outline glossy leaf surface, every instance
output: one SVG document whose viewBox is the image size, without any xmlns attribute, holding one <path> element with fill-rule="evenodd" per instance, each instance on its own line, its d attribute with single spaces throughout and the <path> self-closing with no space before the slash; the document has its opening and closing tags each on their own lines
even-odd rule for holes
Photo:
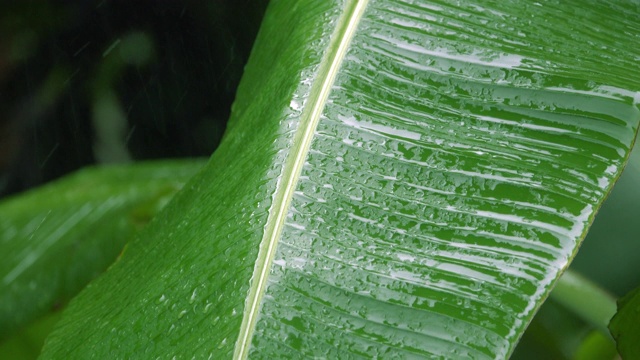
<svg viewBox="0 0 640 360">
<path fill-rule="evenodd" d="M 634 359 L 640 357 L 640 348 L 638 345 L 640 342 L 640 287 L 625 295 L 618 303 L 618 311 L 611 321 L 609 326 L 611 333 L 616 340 L 618 350 L 623 359 Z"/>
<path fill-rule="evenodd" d="M 113 262 L 128 240 L 157 213 L 184 184 L 192 176 L 204 166 L 204 161 L 187 160 L 183 161 L 161 161 L 118 166 L 105 166 L 86 169 L 45 186 L 0 202 L 0 253 L 4 259 L 0 262 L 0 337 L 6 337 L 19 327 L 64 303 L 77 293 L 93 278 L 103 271 Z"/>
<path fill-rule="evenodd" d="M 508 357 L 535 311 L 572 258 L 595 213 L 621 171 L 638 128 L 640 76 L 637 68 L 640 8 L 631 2 L 538 1 L 471 1 L 459 2 L 381 0 L 359 1 L 321 0 L 271 2 L 242 82 L 225 139 L 202 174 L 194 178 L 109 271 L 72 302 L 60 326 L 46 342 L 43 358 L 92 357 L 263 358 L 402 358 L 429 357 L 490 359 Z"/>
</svg>

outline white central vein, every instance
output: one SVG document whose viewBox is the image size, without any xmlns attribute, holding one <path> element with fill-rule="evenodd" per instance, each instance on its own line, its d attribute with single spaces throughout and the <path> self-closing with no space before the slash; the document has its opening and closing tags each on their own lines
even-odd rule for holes
<svg viewBox="0 0 640 360">
<path fill-rule="evenodd" d="M 355 8 L 351 6 L 346 6 L 344 15 L 336 29 L 328 52 L 323 59 L 319 72 L 319 87 L 317 91 L 312 91 L 309 100 L 310 111 L 301 116 L 299 144 L 289 156 L 288 167 L 283 172 L 282 184 L 279 189 L 282 193 L 276 195 L 277 203 L 267 222 L 265 234 L 262 240 L 263 246 L 258 257 L 259 266 L 255 269 L 250 292 L 247 300 L 242 323 L 234 354 L 234 359 L 246 359 L 248 355 L 252 337 L 258 317 L 261 300 L 266 288 L 267 280 L 277 247 L 278 242 L 283 230 L 286 216 L 296 187 L 321 115 L 336 77 L 357 27 L 369 0 L 356 0 Z"/>
</svg>

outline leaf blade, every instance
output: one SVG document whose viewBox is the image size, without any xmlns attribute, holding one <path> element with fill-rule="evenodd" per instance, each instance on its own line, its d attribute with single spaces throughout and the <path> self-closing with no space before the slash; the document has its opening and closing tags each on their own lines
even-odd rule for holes
<svg viewBox="0 0 640 360">
<path fill-rule="evenodd" d="M 583 12 L 581 3 L 546 2 L 540 9 L 515 0 L 507 9 L 493 3 L 455 5 L 390 1 L 369 2 L 323 112 L 279 242 L 251 349 L 251 357 L 404 355 L 491 358 L 508 356 L 535 310 L 572 257 L 595 212 L 620 171 L 638 126 L 637 73 L 628 74 L 625 67 L 636 55 L 631 47 L 618 46 L 615 60 L 602 51 L 590 55 L 577 46 L 593 39 L 581 32 L 574 37 L 559 15 L 570 12 L 577 21 L 607 30 L 631 25 L 616 4 Z M 327 50 L 331 28 L 343 9 L 341 2 L 280 2 L 271 4 L 240 90 L 228 133 L 206 171 L 161 214 L 162 227 L 150 228 L 110 272 L 77 298 L 58 331 L 48 340 L 44 357 L 78 355 L 90 348 L 100 356 L 117 347 L 125 354 L 186 355 L 232 357 L 259 248 L 270 209 L 282 204 L 274 196 L 289 152 L 298 144 L 294 134 L 321 61 L 318 54 Z M 87 318 L 104 323 L 91 332 L 82 331 Z M 489 24 L 521 29 L 524 36 Z M 109 303 L 125 304 L 113 315 Z M 266 75 L 263 63 L 274 70 Z"/>
</svg>

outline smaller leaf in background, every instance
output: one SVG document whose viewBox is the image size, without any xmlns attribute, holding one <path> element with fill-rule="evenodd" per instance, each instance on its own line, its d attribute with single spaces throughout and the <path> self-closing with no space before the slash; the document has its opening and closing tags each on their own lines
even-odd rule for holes
<svg viewBox="0 0 640 360">
<path fill-rule="evenodd" d="M 611 333 L 616 340 L 618 350 L 623 359 L 640 359 L 640 287 L 629 293 L 618 301 L 618 311 L 611 321 L 609 327 Z"/>
<path fill-rule="evenodd" d="M 128 165 L 96 167 L 83 170 L 45 186 L 0 202 L 0 252 L 4 259 L 0 263 L 0 340 L 7 337 L 23 325 L 48 312 L 61 306 L 114 261 L 127 241 L 161 209 L 173 196 L 205 163 L 201 160 L 183 160 L 179 161 L 160 161 Z"/>
<path fill-rule="evenodd" d="M 605 290 L 601 288 L 596 284 L 578 273 L 573 271 L 566 271 L 556 285 L 550 297 L 565 307 L 587 323 L 600 330 L 604 335 L 608 333 L 607 326 L 610 320 L 615 313 L 615 298 Z"/>
</svg>

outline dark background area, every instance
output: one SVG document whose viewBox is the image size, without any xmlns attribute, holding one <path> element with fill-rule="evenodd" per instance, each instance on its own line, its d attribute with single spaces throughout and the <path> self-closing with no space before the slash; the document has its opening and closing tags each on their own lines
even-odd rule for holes
<svg viewBox="0 0 640 360">
<path fill-rule="evenodd" d="M 192 1 L 20 1 L 0 3 L 0 155 L 0 197 L 16 193 L 49 181 L 87 165 L 161 158 L 209 156 L 218 144 L 225 129 L 232 101 L 259 26 L 267 1 L 238 0 Z"/>
</svg>

